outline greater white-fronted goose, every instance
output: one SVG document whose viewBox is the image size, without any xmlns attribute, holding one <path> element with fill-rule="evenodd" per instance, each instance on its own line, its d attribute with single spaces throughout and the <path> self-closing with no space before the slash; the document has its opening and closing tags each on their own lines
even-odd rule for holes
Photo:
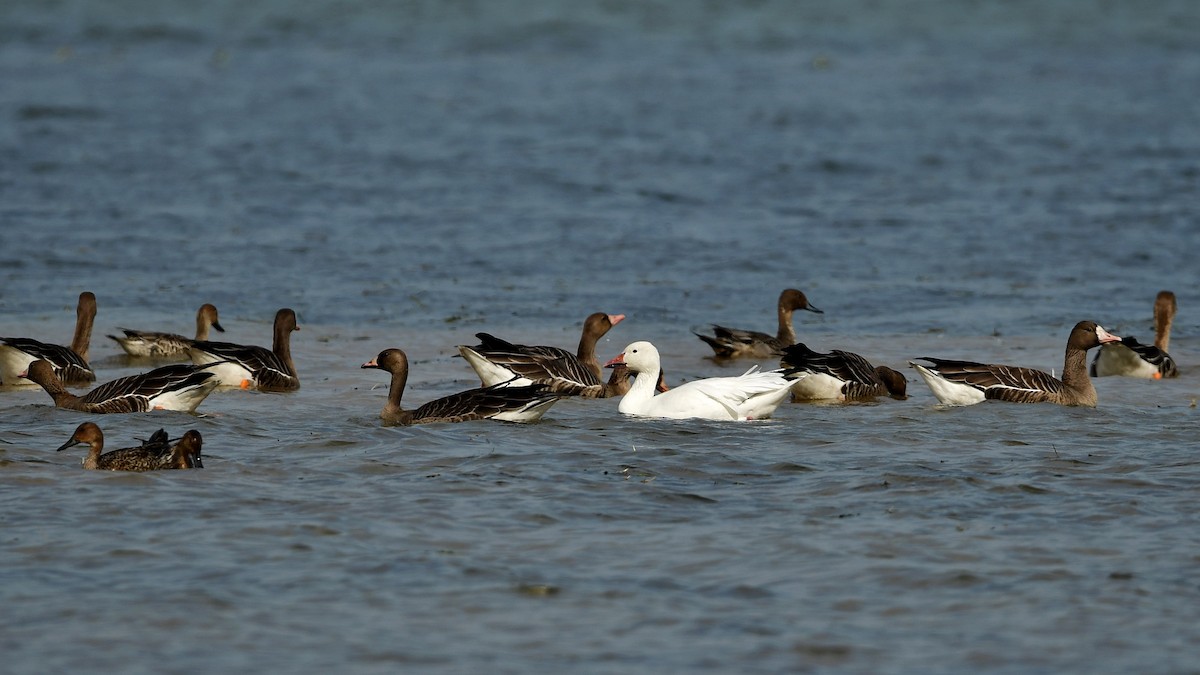
<svg viewBox="0 0 1200 675">
<path fill-rule="evenodd" d="M 906 380 L 902 374 L 886 366 L 875 366 L 858 354 L 835 349 L 829 353 L 817 353 L 801 343 L 785 347 L 780 364 L 787 378 L 797 373 L 808 373 L 808 377 L 800 379 L 792 388 L 792 395 L 795 400 L 843 400 L 868 399 L 883 396 L 889 396 L 901 400 L 906 398 Z"/>
<path fill-rule="evenodd" d="M 96 381 L 95 373 L 87 362 L 92 330 L 97 310 L 96 298 L 92 292 L 82 292 L 78 298 L 76 327 L 70 347 L 46 343 L 29 338 L 0 338 L 0 381 L 7 385 L 29 385 L 34 383 L 20 375 L 35 360 L 44 360 L 50 363 L 60 380 L 67 385 L 81 385 Z"/>
<path fill-rule="evenodd" d="M 57 407 L 92 413 L 129 413 L 156 410 L 172 410 L 192 412 L 218 384 L 214 374 L 208 371 L 211 365 L 174 364 L 155 369 L 146 373 L 119 378 L 97 386 L 82 396 L 77 396 L 67 391 L 47 361 L 38 360 L 33 362 L 23 376 L 39 384 L 53 399 Z"/>
<path fill-rule="evenodd" d="M 200 458 L 201 437 L 198 431 L 190 430 L 176 443 L 172 446 L 164 429 L 160 429 L 141 445 L 112 451 L 103 454 L 104 436 L 99 426 L 92 422 L 85 422 L 79 425 L 69 440 L 56 450 L 61 451 L 79 444 L 87 444 L 89 451 L 82 461 L 83 468 L 93 470 L 132 471 L 138 472 L 156 470 L 203 468 Z"/>
<path fill-rule="evenodd" d="M 383 351 L 374 359 L 365 363 L 360 367 L 385 370 L 391 374 L 388 398 L 380 416 L 386 425 L 406 425 L 448 422 L 459 422 L 489 419 L 512 422 L 533 422 L 540 418 L 562 395 L 551 391 L 543 384 L 516 386 L 496 385 L 459 392 L 424 404 L 414 410 L 404 410 L 401 405 L 409 370 L 407 355 L 399 348 L 391 348 Z"/>
<path fill-rule="evenodd" d="M 661 375 L 660 354 L 651 342 L 640 341 L 629 344 L 622 353 L 610 361 L 607 365 L 624 364 L 636 376 L 629 390 L 622 398 L 618 408 L 621 413 L 633 416 L 678 419 L 696 418 L 713 420 L 740 421 L 768 418 L 788 395 L 792 381 L 785 379 L 780 371 L 758 371 L 757 367 L 753 367 L 741 376 L 708 378 L 690 381 L 672 388 L 667 392 L 655 394 L 656 385 Z"/>
<path fill-rule="evenodd" d="M 488 386 L 506 383 L 513 385 L 544 384 L 557 393 L 588 398 L 600 398 L 609 395 L 595 351 L 597 341 L 615 325 L 624 319 L 624 315 L 594 313 L 586 318 L 576 354 L 551 346 L 533 346 L 514 344 L 485 333 L 476 333 L 481 344 L 471 347 L 459 345 L 458 350 L 479 376 L 482 384 Z"/>
<path fill-rule="evenodd" d="M 299 389 L 300 383 L 290 351 L 290 333 L 299 329 L 295 312 L 291 309 L 284 308 L 277 311 L 274 321 L 272 349 L 221 342 L 194 341 L 189 349 L 190 358 L 196 365 L 217 364 L 213 370 L 221 385 L 239 387 L 245 389 L 253 387 L 263 391 L 291 391 Z"/>
<path fill-rule="evenodd" d="M 712 325 L 714 336 L 694 333 L 714 350 L 714 359 L 723 360 L 738 358 L 755 358 L 762 359 L 782 355 L 782 349 L 796 342 L 796 337 L 792 322 L 792 318 L 794 310 L 805 310 L 817 313 L 824 313 L 810 304 L 804 293 L 795 289 L 786 289 L 780 295 L 777 308 L 778 320 L 777 334 L 773 336 L 761 332 L 729 328 L 715 324 Z"/>
<path fill-rule="evenodd" d="M 1168 352 L 1172 324 L 1177 310 L 1176 298 L 1172 291 L 1159 291 L 1154 305 L 1155 345 L 1142 345 L 1134 337 L 1125 336 L 1119 344 L 1101 345 L 1092 364 L 1090 373 L 1094 376 L 1124 376 L 1154 379 L 1178 377 L 1178 368 Z"/>
<path fill-rule="evenodd" d="M 188 358 L 188 351 L 194 341 L 208 341 L 210 327 L 220 332 L 225 332 L 219 323 L 217 308 L 211 304 L 204 304 L 199 309 L 196 316 L 196 331 L 194 340 L 175 333 L 141 331 L 119 328 L 124 333 L 123 337 L 107 335 L 113 340 L 130 356 L 156 358 Z"/>
<path fill-rule="evenodd" d="M 1075 406 L 1096 406 L 1097 395 L 1087 372 L 1086 351 L 1099 345 L 1120 341 L 1120 337 L 1112 335 L 1092 321 L 1082 321 L 1075 325 L 1068 338 L 1061 380 L 1039 370 L 1005 365 L 993 365 L 964 361 L 946 360 L 923 357 L 919 360 L 931 362 L 932 366 L 909 362 L 920 374 L 941 403 L 952 405 L 971 405 L 988 399 L 1024 403 L 1044 402 Z"/>
</svg>

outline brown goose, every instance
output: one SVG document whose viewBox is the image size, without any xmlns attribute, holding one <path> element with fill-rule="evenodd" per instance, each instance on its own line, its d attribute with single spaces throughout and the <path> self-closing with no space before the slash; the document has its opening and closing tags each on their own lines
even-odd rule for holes
<svg viewBox="0 0 1200 675">
<path fill-rule="evenodd" d="M 33 362 L 23 376 L 39 384 L 53 399 L 57 407 L 92 413 L 128 413 L 155 410 L 175 410 L 192 412 L 218 384 L 208 365 L 174 364 L 136 375 L 119 378 L 98 386 L 82 396 L 76 396 L 66 390 L 48 362 L 40 360 Z"/>
<path fill-rule="evenodd" d="M 909 361 L 911 365 L 919 372 L 941 403 L 952 405 L 970 405 L 989 399 L 1027 403 L 1044 402 L 1076 406 L 1095 406 L 1097 402 L 1096 392 L 1087 373 L 1086 351 L 1094 347 L 1122 340 L 1091 321 L 1082 321 L 1075 325 L 1068 339 L 1061 380 L 1039 370 L 1005 365 L 991 365 L 972 362 L 935 359 L 926 357 L 919 359 L 934 364 L 927 366 Z"/>
<path fill-rule="evenodd" d="M 79 444 L 89 445 L 89 451 L 82 461 L 83 468 L 93 470 L 140 471 L 192 468 L 202 468 L 200 461 L 201 438 L 198 431 L 190 429 L 176 445 L 171 445 L 165 430 L 160 429 L 139 446 L 125 448 L 102 454 L 104 443 L 104 436 L 99 426 L 91 422 L 83 422 L 75 431 L 69 440 L 56 450 L 61 451 Z"/>
<path fill-rule="evenodd" d="M 780 295 L 777 308 L 778 322 L 777 334 L 773 336 L 760 332 L 729 328 L 715 324 L 711 325 L 715 335 L 710 336 L 694 333 L 714 350 L 714 359 L 723 360 L 746 357 L 762 359 L 781 355 L 783 348 L 796 342 L 796 337 L 792 322 L 792 315 L 795 310 L 805 310 L 817 313 L 824 313 L 810 304 L 804 293 L 795 289 L 786 289 Z"/>
<path fill-rule="evenodd" d="M 19 375 L 34 361 L 40 359 L 49 362 L 62 382 L 69 385 L 80 385 L 95 381 L 95 374 L 87 361 L 92 329 L 97 311 L 96 297 L 90 292 L 82 292 L 79 297 L 77 308 L 77 319 L 75 331 L 70 348 L 46 343 L 28 338 L 0 338 L 0 381 L 8 385 L 35 384 Z"/>
<path fill-rule="evenodd" d="M 211 304 L 204 304 L 199 308 L 196 318 L 196 331 L 195 340 L 173 333 L 140 331 L 120 328 L 125 337 L 107 336 L 117 342 L 128 355 L 135 357 L 166 358 L 187 358 L 189 349 L 194 341 L 208 341 L 210 327 L 220 332 L 225 332 L 219 323 L 217 308 Z"/>
<path fill-rule="evenodd" d="M 1177 365 L 1168 353 L 1171 328 L 1177 308 L 1174 292 L 1163 290 L 1157 295 L 1154 307 L 1154 315 L 1156 335 L 1154 345 L 1143 345 L 1134 338 L 1127 336 L 1121 339 L 1121 344 L 1101 345 L 1091 366 L 1091 375 L 1096 376 L 1124 376 L 1156 379 L 1178 377 Z"/>
<path fill-rule="evenodd" d="M 898 372 L 885 366 L 874 366 L 863 357 L 857 354 L 840 350 L 834 350 L 826 354 L 815 352 L 802 343 L 785 347 L 780 364 L 788 377 L 801 372 L 809 373 L 808 377 L 799 380 L 792 388 L 792 395 L 794 400 L 843 400 L 866 399 L 887 395 L 900 400 L 906 399 L 906 379 Z"/>
<path fill-rule="evenodd" d="M 514 422 L 531 422 L 540 418 L 562 395 L 551 391 L 543 383 L 520 386 L 497 385 L 460 392 L 424 404 L 414 410 L 404 410 L 401 405 L 409 370 L 407 356 L 401 349 L 391 348 L 383 351 L 374 359 L 363 364 L 361 368 L 376 368 L 392 373 L 387 403 L 380 415 L 386 425 L 406 425 L 445 422 L 458 422 L 491 419 Z"/>
<path fill-rule="evenodd" d="M 290 333 L 299 329 L 295 313 L 292 309 L 284 308 L 277 311 L 274 322 L 273 345 L 271 350 L 256 346 L 247 346 L 222 342 L 194 341 L 188 352 L 195 365 L 218 364 L 213 370 L 221 385 L 239 387 L 244 389 L 254 387 L 263 391 L 291 391 L 299 389 L 300 383 L 290 351 Z"/>
<path fill-rule="evenodd" d="M 576 354 L 552 346 L 529 346 L 510 343 L 486 333 L 475 334 L 482 343 L 472 347 L 459 345 L 458 350 L 479 376 L 484 387 L 505 383 L 510 385 L 547 384 L 555 393 L 590 398 L 600 398 L 611 395 L 602 378 L 602 372 L 595 351 L 596 342 L 625 316 L 595 313 L 586 318 Z"/>
</svg>

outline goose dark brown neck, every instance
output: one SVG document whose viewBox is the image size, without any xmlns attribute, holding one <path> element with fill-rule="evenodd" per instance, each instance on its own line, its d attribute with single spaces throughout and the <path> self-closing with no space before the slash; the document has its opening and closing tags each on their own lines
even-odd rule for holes
<svg viewBox="0 0 1200 675">
<path fill-rule="evenodd" d="M 390 424 L 408 425 L 412 423 L 413 412 L 404 410 L 401 404 L 407 381 L 409 369 L 407 355 L 400 349 L 393 348 L 382 351 L 373 361 L 363 364 L 362 368 L 378 368 L 390 373 L 391 377 L 387 401 L 380 415 L 381 419 Z"/>
<path fill-rule="evenodd" d="M 1096 391 L 1087 371 L 1086 355 L 1088 350 L 1099 345 L 1096 323 L 1088 322 L 1080 322 L 1073 329 L 1067 343 L 1061 379 L 1066 389 L 1062 402 L 1071 405 L 1085 405 L 1095 407 L 1098 399 Z"/>
<path fill-rule="evenodd" d="M 608 314 L 598 312 L 591 315 L 585 320 L 576 354 L 580 362 L 584 364 L 595 376 L 597 380 L 602 380 L 602 370 L 598 359 L 595 354 L 595 348 L 598 340 L 610 330 L 613 324 Z"/>
<path fill-rule="evenodd" d="M 1164 352 L 1169 352 L 1170 333 L 1173 320 L 1177 308 L 1175 296 L 1171 291 L 1161 291 L 1156 298 L 1154 312 L 1156 336 L 1154 345 Z"/>
<path fill-rule="evenodd" d="M 1096 406 L 1097 401 L 1097 393 L 1087 372 L 1086 350 L 1069 345 L 1066 351 L 1061 379 L 1067 390 L 1068 403 Z"/>
<path fill-rule="evenodd" d="M 292 377 L 297 377 L 296 371 L 290 350 L 290 335 L 292 331 L 299 330 L 294 311 L 290 309 L 280 309 L 275 319 L 272 351 L 283 363 Z"/>
<path fill-rule="evenodd" d="M 884 385 L 888 392 L 888 395 L 898 399 L 906 399 L 906 380 L 902 374 L 886 366 L 878 366 L 874 369 L 876 375 Z"/>
<path fill-rule="evenodd" d="M 40 385 L 53 399 L 57 407 L 79 410 L 83 409 L 80 403 L 81 398 L 67 391 L 58 376 L 54 373 L 53 368 L 49 362 L 42 360 L 36 360 L 30 364 L 25 375 L 26 378 Z"/>
<path fill-rule="evenodd" d="M 90 347 L 90 340 L 97 309 L 96 297 L 90 292 L 83 292 L 79 297 L 77 308 L 77 320 L 75 330 L 70 348 L 86 362 L 88 358 L 88 354 Z"/>
</svg>

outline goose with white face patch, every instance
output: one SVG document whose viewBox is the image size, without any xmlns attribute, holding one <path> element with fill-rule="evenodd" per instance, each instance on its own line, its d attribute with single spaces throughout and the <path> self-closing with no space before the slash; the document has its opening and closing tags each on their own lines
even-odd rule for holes
<svg viewBox="0 0 1200 675">
<path fill-rule="evenodd" d="M 1068 339 L 1061 380 L 1043 371 L 1022 367 L 940 359 L 925 357 L 918 359 L 933 364 L 925 365 L 910 361 L 941 403 L 949 405 L 972 405 L 988 399 L 1024 403 L 1044 402 L 1072 406 L 1096 406 L 1097 394 L 1087 372 L 1086 351 L 1097 346 L 1121 341 L 1120 337 L 1110 334 L 1094 322 L 1082 321 L 1075 325 Z"/>
</svg>

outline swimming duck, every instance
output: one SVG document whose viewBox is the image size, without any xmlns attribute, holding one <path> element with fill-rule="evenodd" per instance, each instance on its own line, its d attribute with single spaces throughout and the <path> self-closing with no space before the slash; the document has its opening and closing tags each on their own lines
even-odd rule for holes
<svg viewBox="0 0 1200 675">
<path fill-rule="evenodd" d="M 194 340 L 174 333 L 140 331 L 122 328 L 123 337 L 108 335 L 110 339 L 116 341 L 127 354 L 134 357 L 171 358 L 177 357 L 188 358 L 188 352 L 194 341 L 208 341 L 210 327 L 220 332 L 225 332 L 219 323 L 217 308 L 211 304 L 204 304 L 199 309 L 196 316 L 196 332 Z"/>
<path fill-rule="evenodd" d="M 164 429 L 160 429 L 140 445 L 111 451 L 103 454 L 104 436 L 99 426 L 91 422 L 85 422 L 79 425 L 69 440 L 56 450 L 61 451 L 79 444 L 89 445 L 89 451 L 82 461 L 83 468 L 93 470 L 134 471 L 138 472 L 156 470 L 191 468 L 203 468 L 200 461 L 201 437 L 197 430 L 189 430 L 180 441 L 172 446 Z"/>
<path fill-rule="evenodd" d="M 819 313 L 823 311 L 811 305 L 804 293 L 796 289 L 786 289 L 780 295 L 777 308 L 778 322 L 777 334 L 773 336 L 763 333 L 749 330 L 735 329 L 713 324 L 714 336 L 694 333 L 714 350 L 714 359 L 721 360 L 740 358 L 757 358 L 762 359 L 781 355 L 783 348 L 796 342 L 796 337 L 792 322 L 793 310 L 803 310 Z"/>
</svg>

